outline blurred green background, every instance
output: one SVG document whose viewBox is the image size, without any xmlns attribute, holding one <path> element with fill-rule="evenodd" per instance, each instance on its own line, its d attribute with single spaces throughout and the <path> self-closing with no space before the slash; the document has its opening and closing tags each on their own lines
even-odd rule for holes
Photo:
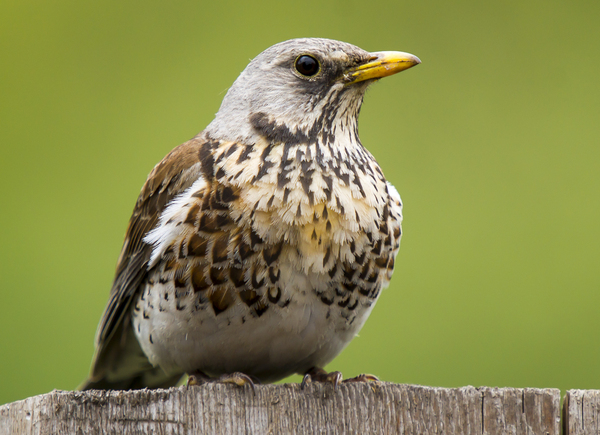
<svg viewBox="0 0 600 435">
<path fill-rule="evenodd" d="M 86 376 L 92 356 L 95 329 L 106 302 L 127 222 L 140 189 L 151 168 L 173 147 L 195 135 L 210 122 L 228 88 L 251 58 L 272 44 L 295 37 L 316 36 L 344 40 L 371 51 L 400 50 L 418 55 L 424 64 L 374 85 L 365 98 L 360 124 L 361 140 L 378 159 L 388 179 L 397 187 L 405 203 L 404 237 L 391 287 L 385 291 L 360 336 L 328 367 L 350 376 L 369 371 L 388 381 L 450 387 L 468 385 L 600 389 L 600 200 L 600 30 L 600 3 L 596 1 L 404 1 L 308 0 L 301 2 L 97 1 L 2 1 L 0 17 L 0 183 L 2 195 L 0 269 L 0 404 L 57 389 L 74 389 Z"/>
</svg>

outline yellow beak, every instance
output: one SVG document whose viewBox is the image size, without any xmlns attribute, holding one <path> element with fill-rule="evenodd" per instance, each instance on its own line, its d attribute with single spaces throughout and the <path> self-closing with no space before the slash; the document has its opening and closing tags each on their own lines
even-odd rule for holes
<svg viewBox="0 0 600 435">
<path fill-rule="evenodd" d="M 373 57 L 369 62 L 349 70 L 346 76 L 350 79 L 349 84 L 374 79 L 378 79 L 395 74 L 421 63 L 419 58 L 409 53 L 388 51 L 386 52 L 380 52 L 372 53 Z"/>
</svg>

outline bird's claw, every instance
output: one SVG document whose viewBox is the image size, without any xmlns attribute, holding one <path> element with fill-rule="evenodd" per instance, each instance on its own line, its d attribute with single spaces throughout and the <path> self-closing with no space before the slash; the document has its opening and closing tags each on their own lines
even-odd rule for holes
<svg viewBox="0 0 600 435">
<path fill-rule="evenodd" d="M 334 390 L 336 390 L 338 386 L 342 381 L 343 377 L 341 372 L 337 371 L 331 372 L 329 373 L 322 369 L 318 368 L 313 368 L 306 373 L 303 378 L 301 385 L 301 389 L 305 389 L 306 385 L 314 381 L 316 382 L 329 383 L 333 384 Z"/>
<path fill-rule="evenodd" d="M 256 395 L 255 383 L 253 379 L 249 376 L 240 372 L 235 372 L 222 375 L 217 378 L 211 378 L 205 374 L 199 371 L 197 371 L 189 375 L 187 383 L 187 386 L 201 385 L 207 383 L 213 383 L 234 384 L 241 387 L 247 384 L 251 386 L 254 395 Z"/>
<path fill-rule="evenodd" d="M 380 382 L 379 378 L 374 375 L 370 374 L 361 374 L 355 377 L 346 379 L 342 381 L 342 383 L 346 383 L 367 382 Z"/>
</svg>

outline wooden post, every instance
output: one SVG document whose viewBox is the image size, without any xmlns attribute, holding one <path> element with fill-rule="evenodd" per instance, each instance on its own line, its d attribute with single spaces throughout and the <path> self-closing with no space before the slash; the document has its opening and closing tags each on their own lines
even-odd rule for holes
<svg viewBox="0 0 600 435">
<path fill-rule="evenodd" d="M 563 406 L 563 433 L 566 435 L 577 435 L 600 434 L 600 390 L 569 390 L 566 394 Z"/>
<path fill-rule="evenodd" d="M 0 434 L 149 434 L 347 434 L 461 434 L 537 434 L 560 435 L 560 392 L 556 389 L 539 389 L 481 388 L 467 387 L 451 389 L 382 383 L 357 384 L 342 384 L 335 392 L 331 385 L 311 384 L 303 391 L 296 384 L 266 385 L 257 386 L 255 396 L 249 387 L 215 384 L 187 388 L 183 387 L 159 390 L 70 392 L 57 391 L 0 406 Z"/>
</svg>

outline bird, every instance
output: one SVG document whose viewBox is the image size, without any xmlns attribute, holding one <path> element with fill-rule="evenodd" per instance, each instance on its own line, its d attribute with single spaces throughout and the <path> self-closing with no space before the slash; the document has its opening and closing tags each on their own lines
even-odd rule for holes
<svg viewBox="0 0 600 435">
<path fill-rule="evenodd" d="M 326 372 L 323 368 L 339 354 L 359 332 L 391 278 L 401 239 L 402 203 L 398 192 L 386 178 L 372 154 L 362 145 L 358 133 L 358 117 L 366 89 L 377 80 L 421 63 L 413 54 L 391 51 L 369 52 L 349 43 L 321 38 L 298 38 L 275 44 L 252 59 L 227 92 L 213 121 L 198 135 L 172 150 L 150 173 L 135 204 L 118 261 L 109 299 L 96 333 L 95 351 L 89 376 L 79 389 L 114 389 L 165 388 L 176 385 L 187 373 L 189 385 L 220 382 L 240 385 L 275 382 L 295 373 L 304 376 L 303 382 L 328 382 L 337 385 L 343 380 L 340 372 Z M 364 374 L 348 380 L 360 382 L 378 378 Z"/>
</svg>

